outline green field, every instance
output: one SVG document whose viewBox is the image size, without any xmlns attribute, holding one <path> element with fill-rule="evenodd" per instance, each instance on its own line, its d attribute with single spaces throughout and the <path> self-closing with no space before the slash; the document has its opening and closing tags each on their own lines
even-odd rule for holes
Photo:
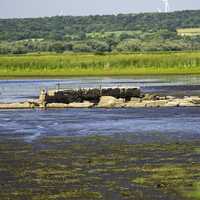
<svg viewBox="0 0 200 200">
<path fill-rule="evenodd" d="M 177 29 L 177 34 L 181 36 L 195 36 L 200 35 L 200 28 L 183 28 L 181 29 Z"/>
<path fill-rule="evenodd" d="M 15 77 L 20 76 L 84 76 L 125 75 L 144 75 L 177 74 L 200 74 L 200 52 L 171 52 L 165 53 L 161 52 L 159 53 L 143 53 L 121 54 L 72 54 L 36 54 L 22 55 L 10 56 L 12 55 L 4 56 L 0 56 L 0 77 L 11 76 Z"/>
</svg>

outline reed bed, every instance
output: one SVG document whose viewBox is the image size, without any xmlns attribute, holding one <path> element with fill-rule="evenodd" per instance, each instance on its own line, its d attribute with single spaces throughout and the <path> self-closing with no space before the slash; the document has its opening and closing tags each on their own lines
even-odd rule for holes
<svg viewBox="0 0 200 200">
<path fill-rule="evenodd" d="M 11 56 L 11 55 L 4 56 L 0 56 L 0 76 L 88 76 L 121 75 L 135 75 L 168 74 L 200 74 L 200 52 L 171 52 L 165 53 L 159 52 L 161 53 L 143 53 L 121 54 L 107 54 L 103 55 L 91 54 L 44 54 L 22 55 Z"/>
</svg>

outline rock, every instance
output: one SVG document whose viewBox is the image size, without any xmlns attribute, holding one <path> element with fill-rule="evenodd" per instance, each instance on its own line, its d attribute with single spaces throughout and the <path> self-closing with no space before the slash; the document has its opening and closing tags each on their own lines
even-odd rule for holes
<svg viewBox="0 0 200 200">
<path fill-rule="evenodd" d="M 174 100 L 172 100 L 165 104 L 164 107 L 179 107 L 180 103 L 180 101 L 176 99 Z"/>
<path fill-rule="evenodd" d="M 125 99 L 119 98 L 118 100 L 117 98 L 116 104 L 113 106 L 116 108 L 120 108 L 125 107 Z"/>
<path fill-rule="evenodd" d="M 148 100 L 143 101 L 139 101 L 141 102 L 134 101 L 130 101 L 126 103 L 125 107 L 135 108 L 144 107 L 163 107 L 169 102 L 166 100 Z"/>
<path fill-rule="evenodd" d="M 160 100 L 167 100 L 166 96 L 161 96 L 157 98 Z"/>
<path fill-rule="evenodd" d="M 82 103 L 78 103 L 76 102 L 68 104 L 64 103 L 50 103 L 46 105 L 46 108 L 89 108 L 93 106 L 95 104 L 88 101 L 86 101 Z"/>
<path fill-rule="evenodd" d="M 138 103 L 142 101 L 142 99 L 140 98 L 132 97 L 130 101 L 136 103 L 137 102 Z"/>
<path fill-rule="evenodd" d="M 82 102 L 84 103 L 72 103 L 68 104 L 68 107 L 71 108 L 90 108 L 94 106 L 94 103 L 87 101 Z"/>
<path fill-rule="evenodd" d="M 48 103 L 47 105 L 46 103 L 46 108 L 68 108 L 68 104 L 62 103 Z"/>
<path fill-rule="evenodd" d="M 155 94 L 145 94 L 142 100 L 157 100 L 160 98 Z"/>
<path fill-rule="evenodd" d="M 1 103 L 0 105 L 0 109 L 31 109 L 35 108 L 35 105 L 33 103 L 27 102 L 20 102 L 18 103 Z"/>
<path fill-rule="evenodd" d="M 100 99 L 100 100 L 97 106 L 96 107 L 106 108 L 119 107 L 123 107 L 125 105 L 124 100 L 125 99 L 117 99 L 111 96 L 102 96 Z"/>
<path fill-rule="evenodd" d="M 182 107 L 194 107 L 198 105 L 193 104 L 195 103 L 187 102 L 180 102 L 179 106 Z"/>
<path fill-rule="evenodd" d="M 182 107 L 191 107 L 196 106 L 192 101 L 190 98 L 186 98 L 182 99 L 179 99 L 179 106 Z"/>
<path fill-rule="evenodd" d="M 145 107 L 161 107 L 165 106 L 168 102 L 168 100 L 156 100 L 154 101 L 146 101 L 142 102 L 145 104 Z"/>
<path fill-rule="evenodd" d="M 40 104 L 39 100 L 30 100 L 25 103 L 29 103 L 30 107 L 32 108 L 36 108 L 40 106 Z"/>
<path fill-rule="evenodd" d="M 171 100 L 176 99 L 176 97 L 170 96 L 166 96 L 166 99 Z"/>
<path fill-rule="evenodd" d="M 145 103 L 144 102 L 140 102 L 130 101 L 126 103 L 125 102 L 125 107 L 130 108 L 141 108 L 145 107 Z"/>
<path fill-rule="evenodd" d="M 193 96 L 189 97 L 184 97 L 184 100 L 194 104 L 199 104 L 200 106 L 200 97 L 196 96 Z"/>
<path fill-rule="evenodd" d="M 186 98 L 178 99 L 172 99 L 164 106 L 169 107 L 180 107 L 178 106 L 183 107 L 189 107 L 196 106 L 199 104 L 194 104 L 196 103 L 192 102 L 192 98 L 188 97 L 184 97 Z"/>
</svg>

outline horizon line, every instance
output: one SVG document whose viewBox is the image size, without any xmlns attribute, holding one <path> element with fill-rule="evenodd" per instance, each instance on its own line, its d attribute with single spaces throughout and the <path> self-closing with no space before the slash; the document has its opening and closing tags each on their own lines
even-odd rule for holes
<svg viewBox="0 0 200 200">
<path fill-rule="evenodd" d="M 155 11 L 150 12 L 146 11 L 142 12 L 126 13 L 119 13 L 103 14 L 96 14 L 80 15 L 64 15 L 66 14 L 61 15 L 57 14 L 59 15 L 45 16 L 41 16 L 25 17 L 8 17 L 6 18 L 0 17 L 0 20 L 4 20 L 21 19 L 35 19 L 44 18 L 61 17 L 81 17 L 98 16 L 110 16 L 115 15 L 113 16 L 124 15 L 131 15 L 148 14 L 168 14 L 177 12 L 192 11 L 200 11 L 200 9 L 184 9 L 182 10 L 175 10 L 168 12 L 163 12 L 165 11 L 161 12 Z"/>
</svg>

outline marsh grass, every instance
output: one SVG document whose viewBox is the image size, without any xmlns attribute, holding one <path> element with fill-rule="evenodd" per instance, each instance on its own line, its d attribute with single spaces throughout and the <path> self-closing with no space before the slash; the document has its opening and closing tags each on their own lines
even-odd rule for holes
<svg viewBox="0 0 200 200">
<path fill-rule="evenodd" d="M 165 53 L 159 52 L 161 53 L 146 53 L 124 54 L 106 54 L 102 55 L 94 54 L 36 54 L 13 56 L 0 56 L 0 76 L 91 76 L 120 75 L 130 75 L 175 74 L 200 74 L 200 52 L 184 52 L 180 53 L 176 52 L 172 53 L 172 52 Z"/>
</svg>

